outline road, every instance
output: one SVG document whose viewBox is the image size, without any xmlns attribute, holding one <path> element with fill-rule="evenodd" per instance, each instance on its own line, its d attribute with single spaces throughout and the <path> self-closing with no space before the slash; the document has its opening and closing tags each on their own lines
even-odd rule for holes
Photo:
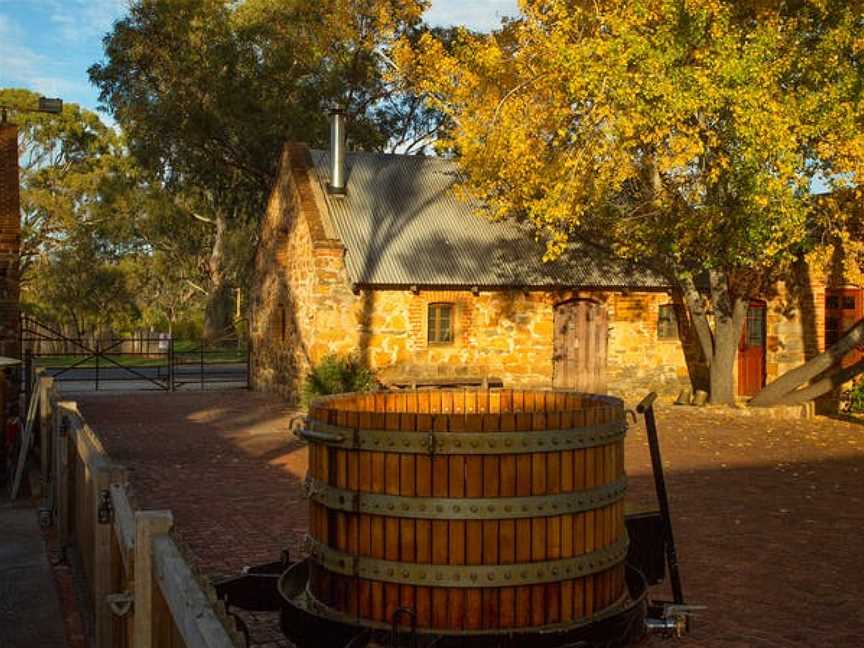
<svg viewBox="0 0 864 648">
<path fill-rule="evenodd" d="M 64 392 L 115 391 L 131 391 L 165 389 L 168 384 L 168 369 L 167 365 L 157 366 L 124 368 L 110 365 L 97 367 L 79 367 L 70 369 L 45 367 L 47 375 L 55 377 Z M 174 374 L 175 389 L 209 389 L 246 387 L 247 378 L 247 367 L 245 363 L 215 363 L 202 366 L 195 364 L 176 366 Z"/>
</svg>

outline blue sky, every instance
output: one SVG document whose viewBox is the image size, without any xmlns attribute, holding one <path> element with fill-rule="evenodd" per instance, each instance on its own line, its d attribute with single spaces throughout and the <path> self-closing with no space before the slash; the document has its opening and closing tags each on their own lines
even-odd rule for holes
<svg viewBox="0 0 864 648">
<path fill-rule="evenodd" d="M 97 107 L 97 93 L 88 81 L 87 68 L 102 58 L 101 37 L 110 29 L 113 22 L 124 14 L 129 0 L 0 0 L 0 87 L 24 87 L 48 96 L 59 96 L 68 102 L 74 102 L 91 109 Z M 497 24 L 502 16 L 516 13 L 516 0 L 433 0 L 426 20 L 435 25 L 463 24 L 480 29 L 488 29 Z"/>
</svg>

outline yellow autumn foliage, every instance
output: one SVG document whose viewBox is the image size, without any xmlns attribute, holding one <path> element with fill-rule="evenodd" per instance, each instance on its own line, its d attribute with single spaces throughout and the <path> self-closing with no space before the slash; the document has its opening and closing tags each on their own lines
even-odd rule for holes
<svg viewBox="0 0 864 648">
<path fill-rule="evenodd" d="M 615 0 L 604 2 L 564 0 L 521 0 L 521 16 L 489 34 L 462 33 L 447 45 L 428 34 L 415 43 L 401 42 L 394 54 L 401 75 L 456 125 L 440 142 L 441 150 L 456 153 L 464 174 L 463 194 L 483 205 L 491 218 L 525 217 L 548 244 L 547 259 L 564 253 L 574 237 L 604 245 L 625 258 L 647 262 L 672 274 L 692 274 L 715 267 L 733 273 L 770 273 L 829 236 L 852 245 L 845 218 L 827 218 L 814 192 L 856 187 L 864 176 L 864 18 L 860 1 Z"/>
</svg>

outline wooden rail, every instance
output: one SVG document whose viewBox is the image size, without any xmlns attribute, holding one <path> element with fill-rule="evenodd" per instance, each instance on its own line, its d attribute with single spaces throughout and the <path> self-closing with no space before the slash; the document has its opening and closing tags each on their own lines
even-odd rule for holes
<svg viewBox="0 0 864 648">
<path fill-rule="evenodd" d="M 126 468 L 111 459 L 98 436 L 86 422 L 74 402 L 62 400 L 51 378 L 40 376 L 33 397 L 38 399 L 40 454 L 46 515 L 42 521 L 56 525 L 60 544 L 66 556 L 77 551 L 87 587 L 96 648 L 245 648 L 246 642 L 209 585 L 196 575 L 186 560 L 172 533 L 173 517 L 170 511 L 137 510 L 130 493 Z"/>
</svg>

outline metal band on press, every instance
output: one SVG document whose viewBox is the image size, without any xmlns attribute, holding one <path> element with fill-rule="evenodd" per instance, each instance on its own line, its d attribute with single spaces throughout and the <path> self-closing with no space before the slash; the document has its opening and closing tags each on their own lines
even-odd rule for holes
<svg viewBox="0 0 864 648">
<path fill-rule="evenodd" d="M 585 576 L 606 570 L 622 562 L 626 557 L 629 541 L 626 535 L 614 544 L 595 551 L 572 558 L 505 565 L 440 565 L 409 563 L 353 556 L 333 549 L 307 536 L 307 540 L 310 556 L 324 568 L 335 573 L 372 580 L 409 585 L 464 588 L 477 587 L 506 587 L 555 582 Z"/>
<path fill-rule="evenodd" d="M 624 497 L 628 481 L 624 479 L 583 491 L 537 496 L 478 498 L 448 498 L 403 496 L 351 491 L 334 487 L 308 477 L 305 483 L 306 492 L 311 499 L 330 509 L 369 514 L 406 518 L 431 519 L 469 519 L 473 520 L 541 517 L 577 513 L 603 507 L 618 501 Z"/>
<path fill-rule="evenodd" d="M 523 432 L 416 432 L 341 428 L 312 420 L 308 428 L 300 431 L 299 435 L 306 441 L 347 449 L 414 454 L 496 455 L 559 451 L 606 445 L 623 439 L 627 428 L 624 420 L 580 428 Z"/>
</svg>

